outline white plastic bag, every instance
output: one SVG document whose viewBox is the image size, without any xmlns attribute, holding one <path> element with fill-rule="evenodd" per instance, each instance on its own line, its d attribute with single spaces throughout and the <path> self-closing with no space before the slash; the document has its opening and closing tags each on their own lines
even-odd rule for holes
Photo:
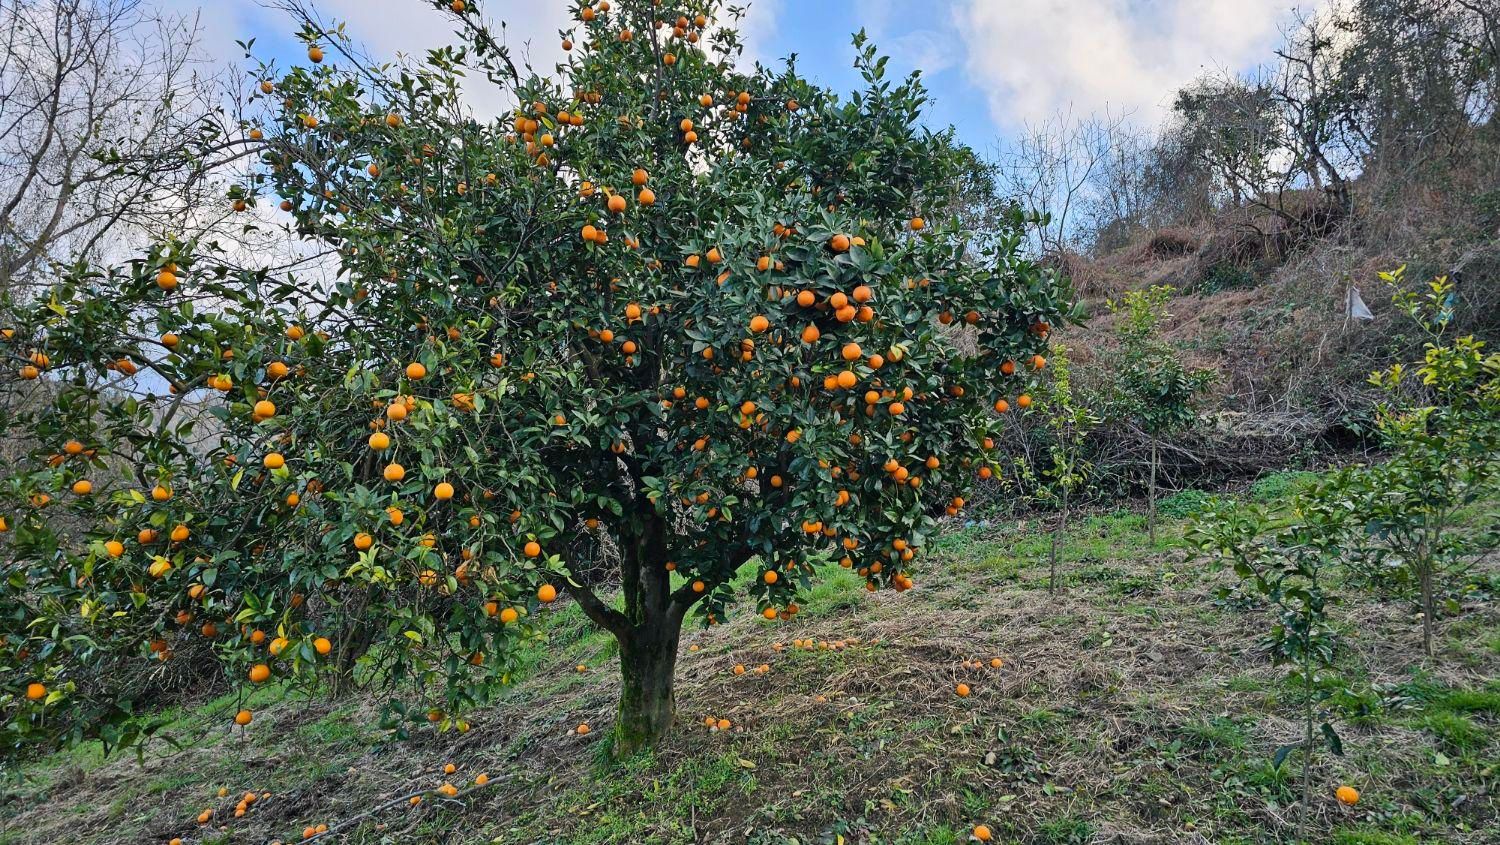
<svg viewBox="0 0 1500 845">
<path fill-rule="evenodd" d="M 1346 313 L 1350 318 L 1367 321 L 1373 320 L 1374 316 L 1363 300 L 1358 288 L 1351 286 L 1348 291 Z"/>
</svg>

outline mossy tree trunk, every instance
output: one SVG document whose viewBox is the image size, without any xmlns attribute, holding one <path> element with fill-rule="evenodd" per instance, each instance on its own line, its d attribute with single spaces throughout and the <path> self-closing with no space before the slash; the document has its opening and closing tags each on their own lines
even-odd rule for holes
<svg viewBox="0 0 1500 845">
<path fill-rule="evenodd" d="M 625 757 L 655 745 L 667 736 L 675 718 L 674 672 L 680 634 L 680 625 L 661 624 L 637 626 L 620 639 L 620 660 L 623 685 L 619 702 L 612 752 L 616 758 Z"/>
<path fill-rule="evenodd" d="M 675 692 L 674 675 L 682 625 L 688 611 L 717 585 L 709 582 L 707 591 L 695 591 L 687 583 L 672 591 L 671 574 L 666 568 L 668 549 L 666 523 L 651 513 L 641 516 L 634 536 L 621 542 L 621 576 L 622 610 L 601 601 L 585 584 L 569 583 L 566 588 L 577 599 L 586 616 L 614 635 L 619 645 L 622 685 L 611 752 L 618 759 L 654 746 L 667 736 L 675 719 Z M 751 557 L 747 549 L 725 550 L 726 572 Z"/>
</svg>

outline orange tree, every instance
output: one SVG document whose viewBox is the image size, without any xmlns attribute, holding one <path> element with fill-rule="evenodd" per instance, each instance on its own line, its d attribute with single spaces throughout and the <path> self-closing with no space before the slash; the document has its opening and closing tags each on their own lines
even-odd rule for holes
<svg viewBox="0 0 1500 845">
<path fill-rule="evenodd" d="M 337 260 L 327 283 L 233 265 L 213 243 L 166 241 L 123 267 L 68 267 L 43 301 L 8 304 L 5 347 L 11 391 L 31 377 L 33 400 L 8 411 L 28 450 L 4 471 L 4 741 L 98 735 L 118 744 L 137 738 L 140 687 L 115 668 L 195 657 L 245 684 L 375 682 L 397 690 L 388 719 L 452 726 L 505 682 L 515 648 L 561 591 L 618 640 L 623 681 L 614 749 L 625 753 L 661 739 L 674 718 L 673 674 L 682 623 L 691 612 L 709 624 L 729 614 L 740 569 L 754 570 L 741 592 L 767 620 L 786 619 L 822 565 L 855 568 L 871 588 L 906 589 L 938 515 L 961 508 L 966 486 L 991 472 L 992 427 L 1044 366 L 1045 337 L 1067 303 L 1065 282 L 1021 256 L 1025 219 L 1007 212 L 980 238 L 950 222 L 967 150 L 919 122 L 925 94 L 915 77 L 893 83 L 873 48 L 855 36 L 865 90 L 844 100 L 785 69 L 736 70 L 737 39 L 708 6 L 635 1 L 579 6 L 567 57 L 551 78 L 518 69 L 469 3 L 440 3 L 466 33 L 466 46 L 433 52 L 420 67 L 374 67 L 309 15 L 301 20 L 312 63 L 280 73 L 264 65 L 243 138 L 205 138 L 206 150 L 253 150 L 258 165 L 225 199 L 237 207 L 280 203 L 298 233 Z M 517 104 L 498 121 L 477 121 L 463 110 L 455 80 L 467 69 L 500 84 Z"/>
</svg>

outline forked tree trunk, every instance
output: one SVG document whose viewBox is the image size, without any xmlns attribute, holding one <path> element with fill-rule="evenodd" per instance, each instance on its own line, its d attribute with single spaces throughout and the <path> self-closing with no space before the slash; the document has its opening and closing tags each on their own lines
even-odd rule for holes
<svg viewBox="0 0 1500 845">
<path fill-rule="evenodd" d="M 623 685 L 620 697 L 612 753 L 615 758 L 623 758 L 656 744 L 666 736 L 673 723 L 675 715 L 675 697 L 674 676 L 681 625 L 670 620 L 649 620 L 618 638 Z"/>
<path fill-rule="evenodd" d="M 350 630 L 342 642 L 336 662 L 333 686 L 334 696 L 343 696 L 353 691 L 357 687 L 355 673 L 359 659 L 366 655 L 373 644 L 377 628 L 372 625 L 360 623 Z"/>
<path fill-rule="evenodd" d="M 649 505 L 643 505 L 642 519 L 631 542 L 622 542 L 621 589 L 624 610 L 617 609 L 596 596 L 588 587 L 572 579 L 565 585 L 578 601 L 585 615 L 617 638 L 622 683 L 611 747 L 612 757 L 619 759 L 659 744 L 669 733 L 675 717 L 674 674 L 683 619 L 704 593 L 683 585 L 673 592 L 667 567 L 667 525 L 653 514 Z M 729 572 L 751 556 L 747 548 L 737 557 L 725 557 Z"/>
</svg>

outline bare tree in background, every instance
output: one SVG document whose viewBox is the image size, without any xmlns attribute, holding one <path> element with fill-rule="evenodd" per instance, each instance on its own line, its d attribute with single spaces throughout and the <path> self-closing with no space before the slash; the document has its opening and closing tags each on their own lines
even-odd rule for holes
<svg viewBox="0 0 1500 845">
<path fill-rule="evenodd" d="M 1084 206 L 1083 231 L 1087 233 L 1089 251 L 1096 256 L 1129 245 L 1141 235 L 1168 226 L 1190 224 L 1211 215 L 1216 210 L 1212 175 L 1182 142 L 1170 124 L 1152 132 L 1124 122 L 1114 132 L 1108 155 L 1093 172 Z"/>
<path fill-rule="evenodd" d="M 1083 205 L 1083 229 L 1090 234 L 1088 246 L 1094 252 L 1122 246 L 1147 223 L 1152 203 L 1150 159 L 1151 141 L 1146 132 L 1133 126 L 1121 125 L 1107 151 L 1089 180 L 1090 192 Z"/>
<path fill-rule="evenodd" d="M 138 0 L 0 0 L 0 217 L 0 293 L 15 295 L 20 288 L 47 283 L 51 264 L 108 252 L 120 238 L 162 237 L 179 229 L 209 202 L 212 187 L 192 152 L 214 110 L 213 80 L 200 74 L 196 54 L 199 32 L 196 19 L 162 16 Z"/>
<path fill-rule="evenodd" d="M 0 328 L 11 310 L 32 302 L 59 277 L 58 268 L 78 262 L 109 263 L 151 244 L 196 240 L 228 266 L 266 268 L 268 272 L 296 272 L 300 282 L 316 290 L 337 283 L 325 248 L 308 246 L 273 198 L 257 199 L 249 186 L 249 170 L 268 150 L 253 130 L 263 116 L 257 82 L 231 64 L 208 60 L 199 51 L 200 29 L 197 16 L 163 15 L 147 0 L 0 0 Z M 0 346 L 0 357 L 17 366 L 0 366 L 0 392 L 10 401 L 25 394 L 15 369 L 44 338 L 28 338 Z M 139 376 L 124 370 L 113 374 L 110 388 L 145 395 L 167 389 L 144 361 Z M 0 439 L 6 427 L 5 403 L 0 402 Z M 182 300 L 191 303 L 198 295 L 183 293 Z"/>
<path fill-rule="evenodd" d="M 1213 216 L 1218 208 L 1215 176 L 1185 139 L 1179 122 L 1169 122 L 1153 132 L 1126 125 L 1117 134 L 1109 156 L 1095 172 L 1086 206 L 1084 226 L 1090 253 L 1096 256 L 1128 246 L 1141 236 L 1169 226 L 1192 225 Z"/>
<path fill-rule="evenodd" d="M 1285 172 L 1307 186 L 1328 196 L 1343 216 L 1354 210 L 1348 173 L 1358 171 L 1360 151 L 1346 142 L 1348 136 L 1339 130 L 1349 119 L 1347 103 L 1339 91 L 1341 51 L 1335 46 L 1333 23 L 1324 16 L 1299 16 L 1293 29 L 1286 35 L 1286 45 L 1275 54 L 1282 59 L 1267 90 L 1276 109 L 1288 162 Z"/>
<path fill-rule="evenodd" d="M 1001 192 L 1031 210 L 1048 213 L 1051 219 L 1037 230 L 1038 247 L 1043 254 L 1057 254 L 1076 250 L 1082 237 L 1079 224 L 1096 172 L 1104 166 L 1118 145 L 1117 139 L 1124 131 L 1126 118 L 1109 114 L 1078 117 L 1069 108 L 1038 125 L 1028 125 L 1015 142 L 1001 148 L 997 164 Z"/>
<path fill-rule="evenodd" d="M 1167 129 L 1213 171 L 1227 207 L 1256 206 L 1276 214 L 1292 229 L 1318 235 L 1331 221 L 1355 213 L 1354 181 L 1402 190 L 1423 170 L 1446 167 L 1461 157 L 1475 157 L 1475 145 L 1493 122 L 1500 93 L 1500 5 L 1462 0 L 1354 0 L 1316 15 L 1299 16 L 1285 32 L 1277 61 L 1246 77 L 1227 73 L 1206 77 L 1180 90 L 1173 105 L 1177 123 Z M 1308 214 L 1306 201 L 1287 205 L 1293 191 L 1323 198 L 1321 213 Z"/>
</svg>

